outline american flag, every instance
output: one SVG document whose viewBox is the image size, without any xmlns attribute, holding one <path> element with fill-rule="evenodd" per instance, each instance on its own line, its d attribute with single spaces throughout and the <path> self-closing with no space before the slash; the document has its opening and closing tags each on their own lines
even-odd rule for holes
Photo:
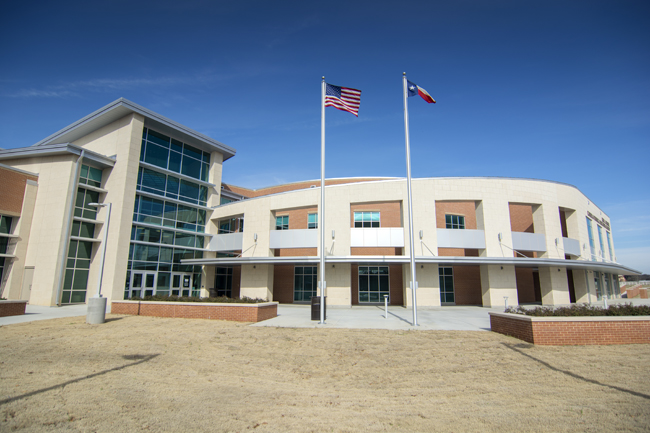
<svg viewBox="0 0 650 433">
<path fill-rule="evenodd" d="M 358 113 L 360 104 L 360 96 L 361 92 L 360 90 L 326 84 L 325 107 L 331 106 L 340 110 L 349 112 L 358 117 Z"/>
</svg>

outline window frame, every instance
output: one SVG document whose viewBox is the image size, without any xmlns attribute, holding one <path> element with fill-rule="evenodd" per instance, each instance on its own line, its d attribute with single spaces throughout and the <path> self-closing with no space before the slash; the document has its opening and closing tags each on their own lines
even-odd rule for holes
<svg viewBox="0 0 650 433">
<path fill-rule="evenodd" d="M 465 215 L 451 214 L 445 214 L 445 221 L 446 229 L 454 229 L 452 230 L 461 229 L 466 229 L 465 219 Z"/>
<path fill-rule="evenodd" d="M 318 227 L 318 213 L 309 213 L 308 216 L 308 229 L 317 229 Z M 311 220 L 313 219 L 314 221 Z"/>
<path fill-rule="evenodd" d="M 281 216 L 276 216 L 276 221 L 275 230 L 289 230 L 289 215 L 279 215 Z"/>
<path fill-rule="evenodd" d="M 381 211 L 353 211 L 353 220 L 354 228 L 381 228 Z"/>
</svg>

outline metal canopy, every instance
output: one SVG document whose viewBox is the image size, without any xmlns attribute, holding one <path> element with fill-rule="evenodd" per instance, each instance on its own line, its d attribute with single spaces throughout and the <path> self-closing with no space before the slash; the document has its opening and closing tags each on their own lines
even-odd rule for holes
<svg viewBox="0 0 650 433">
<path fill-rule="evenodd" d="M 568 269 L 579 269 L 597 271 L 622 275 L 640 275 L 640 272 L 617 263 L 576 260 L 531 258 L 465 257 L 442 256 L 416 256 L 415 261 L 419 264 L 434 264 L 456 266 L 501 265 L 512 265 L 525 268 L 554 267 L 564 267 Z M 234 265 L 257 264 L 288 264 L 319 263 L 319 256 L 282 256 L 280 257 L 234 257 L 191 259 L 181 260 L 181 264 L 206 265 Z M 328 256 L 324 259 L 328 263 L 403 264 L 410 263 L 410 256 Z"/>
</svg>

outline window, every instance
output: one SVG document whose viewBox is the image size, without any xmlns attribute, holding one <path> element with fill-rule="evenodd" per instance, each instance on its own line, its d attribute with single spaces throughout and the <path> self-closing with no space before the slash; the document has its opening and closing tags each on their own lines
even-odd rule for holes
<svg viewBox="0 0 650 433">
<path fill-rule="evenodd" d="M 92 242 L 80 241 L 71 240 L 69 246 L 61 303 L 63 304 L 78 303 L 84 303 L 86 298 L 86 294 L 88 278 L 92 252 Z"/>
<path fill-rule="evenodd" d="M 140 161 L 194 178 L 207 182 L 209 172 L 210 154 L 150 129 L 145 128 L 143 134 Z"/>
<path fill-rule="evenodd" d="M 445 215 L 446 224 L 446 228 L 449 229 L 465 229 L 465 217 L 460 215 Z"/>
<path fill-rule="evenodd" d="M 359 266 L 359 303 L 373 302 L 375 303 L 384 302 L 384 295 L 390 295 L 389 274 L 389 266 Z"/>
<path fill-rule="evenodd" d="M 605 251 L 603 237 L 602 230 L 601 226 L 597 225 L 598 233 L 599 237 L 600 251 L 600 255 L 604 260 Z"/>
<path fill-rule="evenodd" d="M 219 221 L 219 227 L 218 234 L 226 234 L 230 233 L 243 232 L 243 218 L 232 218 Z"/>
<path fill-rule="evenodd" d="M 596 292 L 598 302 L 602 299 L 603 293 L 601 289 L 600 278 L 600 272 L 596 271 L 594 271 L 594 281 Z"/>
<path fill-rule="evenodd" d="M 221 205 L 228 203 L 233 202 L 236 200 L 229 198 L 225 197 L 222 195 L 221 194 L 220 201 L 220 205 Z"/>
<path fill-rule="evenodd" d="M 77 221 L 73 221 L 72 227 L 71 236 L 77 237 L 88 238 L 94 238 L 95 224 Z"/>
<path fill-rule="evenodd" d="M 0 234 L 11 234 L 12 222 L 12 217 L 0 215 Z"/>
<path fill-rule="evenodd" d="M 283 216 L 277 216 L 276 219 L 276 230 L 288 230 L 289 228 L 289 217 L 290 216 L 287 215 Z"/>
<path fill-rule="evenodd" d="M 198 232 L 205 232 L 206 211 L 205 210 L 178 204 L 175 203 L 143 196 L 136 196 L 133 221 L 139 222 Z"/>
<path fill-rule="evenodd" d="M 96 219 L 97 208 L 89 205 L 91 203 L 95 203 L 99 202 L 99 193 L 95 191 L 88 190 L 84 188 L 78 188 L 75 204 L 74 216 L 89 219 Z"/>
<path fill-rule="evenodd" d="M 612 248 L 611 235 L 609 231 L 607 231 L 607 237 L 609 254 L 610 260 L 614 261 L 613 250 Z"/>
<path fill-rule="evenodd" d="M 0 215 L 0 234 L 11 234 L 12 222 L 12 217 L 4 216 Z M 0 254 L 6 254 L 7 252 L 9 242 L 9 238 L 0 236 Z M 2 280 L 3 274 L 8 261 L 5 257 L 0 257 L 0 283 Z"/>
<path fill-rule="evenodd" d="M 314 213 L 310 213 L 312 214 L 308 214 L 308 229 L 314 229 L 318 228 L 318 214 Z"/>
<path fill-rule="evenodd" d="M 155 171 L 141 167 L 139 168 L 137 188 L 138 190 L 194 204 L 205 206 L 207 202 L 208 189 L 204 186 Z"/>
<path fill-rule="evenodd" d="M 231 298 L 232 296 L 232 289 L 233 267 L 216 267 L 215 286 L 216 296 L 225 296 Z"/>
<path fill-rule="evenodd" d="M 439 267 L 439 274 L 440 296 L 441 303 L 455 303 L 454 288 L 453 271 L 453 267 Z"/>
<path fill-rule="evenodd" d="M 82 165 L 79 180 L 79 184 L 85 184 L 96 187 L 101 187 L 102 170 L 92 167 L 86 165 Z"/>
<path fill-rule="evenodd" d="M 371 228 L 380 227 L 380 212 L 354 212 L 354 228 Z"/>
<path fill-rule="evenodd" d="M 588 234 L 590 246 L 591 256 L 591 260 L 595 261 L 595 244 L 592 227 L 591 225 L 591 221 L 587 216 L 586 220 L 587 224 Z"/>
<path fill-rule="evenodd" d="M 317 266 L 296 266 L 294 269 L 294 302 L 306 302 L 310 301 L 312 297 L 317 295 Z"/>
</svg>

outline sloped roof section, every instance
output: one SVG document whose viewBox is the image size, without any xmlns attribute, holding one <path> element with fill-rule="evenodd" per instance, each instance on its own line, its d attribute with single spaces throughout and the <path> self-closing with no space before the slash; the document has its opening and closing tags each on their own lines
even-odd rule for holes
<svg viewBox="0 0 650 433">
<path fill-rule="evenodd" d="M 70 143 L 129 114 L 136 113 L 142 115 L 145 119 L 145 126 L 171 136 L 191 145 L 209 152 L 216 151 L 222 153 L 225 160 L 235 156 L 236 150 L 218 141 L 174 121 L 126 99 L 120 98 L 40 141 L 32 146 Z"/>
</svg>

